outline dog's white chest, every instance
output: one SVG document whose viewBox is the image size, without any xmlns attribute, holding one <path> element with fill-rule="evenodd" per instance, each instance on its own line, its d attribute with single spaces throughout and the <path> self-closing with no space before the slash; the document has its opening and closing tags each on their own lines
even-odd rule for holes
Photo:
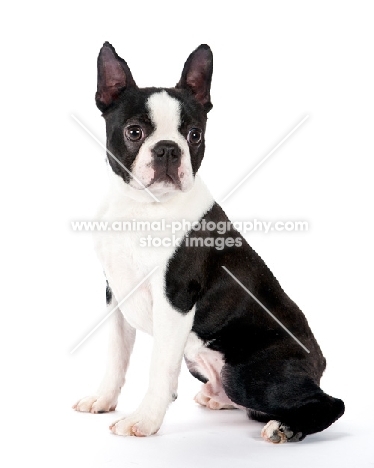
<svg viewBox="0 0 374 468">
<path fill-rule="evenodd" d="M 118 303 L 122 302 L 120 308 L 128 322 L 136 328 L 152 334 L 152 275 L 138 287 L 139 283 L 155 269 L 160 269 L 165 272 L 169 260 L 177 248 L 174 242 L 175 237 L 183 237 L 188 230 L 188 223 L 177 232 L 173 233 L 173 223 L 187 221 L 191 223 L 199 221 L 213 203 L 211 196 L 202 182 L 198 178 L 192 190 L 174 197 L 170 202 L 160 203 L 137 203 L 123 196 L 117 188 L 110 192 L 99 212 L 99 221 L 107 221 L 107 230 L 95 232 L 95 248 L 112 291 Z M 154 242 L 148 239 L 159 239 Z M 165 245 L 156 246 L 160 243 Z"/>
</svg>

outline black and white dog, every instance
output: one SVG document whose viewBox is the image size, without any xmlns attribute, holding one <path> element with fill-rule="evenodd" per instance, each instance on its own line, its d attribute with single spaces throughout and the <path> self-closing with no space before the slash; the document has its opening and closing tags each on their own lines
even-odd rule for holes
<svg viewBox="0 0 374 468">
<path fill-rule="evenodd" d="M 307 435 L 326 429 L 344 413 L 343 402 L 324 393 L 318 385 L 326 362 L 302 312 L 286 294 L 260 257 L 250 247 L 240 233 L 232 229 L 224 234 L 203 228 L 204 223 L 229 223 L 227 216 L 211 195 L 197 174 L 204 155 L 207 114 L 211 108 L 210 91 L 213 63 L 211 49 L 202 44 L 187 59 L 179 83 L 173 88 L 138 88 L 126 63 L 109 43 L 104 43 L 98 58 L 98 82 L 96 102 L 106 121 L 108 159 L 113 179 L 109 193 L 99 212 L 100 220 L 115 221 L 143 220 L 151 223 L 164 219 L 166 227 L 161 236 L 171 238 L 170 224 L 183 220 L 180 245 L 165 242 L 158 248 L 142 246 L 140 240 L 152 232 L 100 232 L 96 234 L 96 248 L 108 282 L 107 293 L 108 311 L 120 305 L 114 314 L 108 369 L 97 395 L 79 400 L 74 407 L 77 411 L 100 413 L 114 410 L 126 374 L 137 328 L 153 335 L 154 340 L 148 389 L 138 409 L 131 415 L 114 423 L 110 429 L 117 435 L 149 436 L 159 430 L 169 403 L 176 397 L 178 379 L 183 355 L 192 375 L 204 383 L 194 400 L 211 409 L 244 408 L 250 417 L 266 423 L 262 433 L 263 438 L 274 443 L 302 440 Z M 228 270 L 308 349 L 308 353 L 229 275 Z M 224 248 L 216 249 L 215 240 L 224 238 Z M 188 228 L 188 223 L 197 223 L 198 229 Z M 212 242 L 193 242 L 209 238 Z"/>
</svg>

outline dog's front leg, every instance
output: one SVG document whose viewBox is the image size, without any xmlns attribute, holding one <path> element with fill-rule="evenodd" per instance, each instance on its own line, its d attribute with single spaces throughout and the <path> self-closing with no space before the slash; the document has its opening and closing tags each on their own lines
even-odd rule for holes
<svg viewBox="0 0 374 468">
<path fill-rule="evenodd" d="M 160 427 L 169 404 L 175 397 L 184 349 L 188 335 L 191 330 L 194 316 L 194 308 L 185 315 L 173 308 L 164 294 L 164 288 L 163 275 L 154 276 L 152 283 L 153 307 L 153 335 L 154 339 L 148 389 L 144 398 L 137 410 L 129 416 L 114 423 L 110 428 L 116 435 L 125 435 L 146 436 L 156 433 Z"/>
<path fill-rule="evenodd" d="M 112 411 L 116 408 L 118 398 L 122 387 L 125 381 L 125 377 L 134 343 L 135 339 L 135 330 L 124 318 L 122 313 L 118 308 L 112 313 L 112 311 L 119 305 L 113 295 L 108 302 L 107 307 L 108 312 L 112 314 L 109 320 L 111 321 L 111 331 L 109 343 L 107 368 L 105 375 L 99 388 L 95 395 L 86 397 L 78 401 L 73 407 L 75 410 L 83 412 L 100 413 Z"/>
</svg>

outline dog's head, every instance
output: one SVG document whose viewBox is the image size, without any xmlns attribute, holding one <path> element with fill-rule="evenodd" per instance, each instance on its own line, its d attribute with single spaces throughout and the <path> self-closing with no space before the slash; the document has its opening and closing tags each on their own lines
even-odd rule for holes
<svg viewBox="0 0 374 468">
<path fill-rule="evenodd" d="M 210 88 L 214 58 L 208 45 L 201 45 L 190 55 L 185 64 L 180 80 L 174 88 L 138 88 L 126 63 L 115 51 L 111 44 L 105 43 L 100 51 L 98 59 L 98 81 L 96 97 L 96 104 L 102 112 L 106 122 L 107 136 L 108 161 L 114 173 L 122 179 L 130 196 L 136 199 L 146 199 L 140 193 L 148 190 L 161 201 L 181 191 L 191 190 L 205 150 L 204 136 L 208 111 L 213 107 L 210 101 Z"/>
</svg>

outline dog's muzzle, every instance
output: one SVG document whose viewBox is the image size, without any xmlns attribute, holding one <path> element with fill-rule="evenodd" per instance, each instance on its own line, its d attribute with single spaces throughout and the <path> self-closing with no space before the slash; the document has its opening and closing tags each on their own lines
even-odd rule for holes
<svg viewBox="0 0 374 468">
<path fill-rule="evenodd" d="M 181 160 L 182 152 L 180 147 L 175 142 L 168 140 L 161 140 L 151 149 L 153 160 L 153 167 L 155 172 L 154 181 L 166 182 L 176 184 L 174 185 L 180 186 L 180 179 L 178 174 L 178 170 L 181 164 Z"/>
</svg>

